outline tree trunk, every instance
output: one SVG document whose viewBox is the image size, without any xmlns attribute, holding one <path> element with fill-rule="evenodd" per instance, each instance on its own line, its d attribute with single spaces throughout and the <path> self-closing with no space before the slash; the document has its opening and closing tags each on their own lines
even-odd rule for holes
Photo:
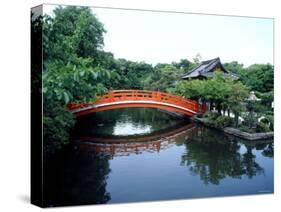
<svg viewBox="0 0 281 212">
<path fill-rule="evenodd" d="M 210 100 L 210 111 L 214 110 L 213 109 L 213 100 Z"/>
<path fill-rule="evenodd" d="M 228 117 L 230 117 L 230 109 L 228 107 L 227 112 Z"/>
<path fill-rule="evenodd" d="M 235 118 L 235 127 L 238 127 L 239 121 L 239 113 L 238 112 L 234 112 Z"/>
<path fill-rule="evenodd" d="M 220 116 L 221 114 L 222 116 L 221 109 L 222 111 L 221 103 L 217 103 L 217 110 Z"/>
</svg>

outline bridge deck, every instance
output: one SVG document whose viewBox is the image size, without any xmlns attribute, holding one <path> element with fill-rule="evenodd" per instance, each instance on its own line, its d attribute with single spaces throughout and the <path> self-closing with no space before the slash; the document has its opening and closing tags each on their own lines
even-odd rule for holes
<svg viewBox="0 0 281 212">
<path fill-rule="evenodd" d="M 85 103 L 72 103 L 68 105 L 69 110 L 78 116 L 84 115 L 90 113 L 119 108 L 134 107 L 149 107 L 160 108 L 174 111 L 185 114 L 191 116 L 205 111 L 205 106 L 200 112 L 200 107 L 198 102 L 191 100 L 183 98 L 179 96 L 174 95 L 161 92 L 144 90 L 114 90 L 109 92 L 103 96 L 99 97 L 97 101 L 93 102 Z"/>
</svg>

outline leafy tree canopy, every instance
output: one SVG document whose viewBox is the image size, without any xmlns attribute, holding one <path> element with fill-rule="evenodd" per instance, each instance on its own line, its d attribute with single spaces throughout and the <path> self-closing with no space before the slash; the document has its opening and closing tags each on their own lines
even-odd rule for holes
<svg viewBox="0 0 281 212">
<path fill-rule="evenodd" d="M 54 18 L 50 17 L 45 17 L 44 32 L 44 60 L 61 60 L 67 63 L 70 56 L 74 54 L 78 57 L 87 58 L 93 58 L 93 64 L 98 64 L 97 57 L 98 59 L 98 51 L 102 49 L 104 43 L 103 39 L 103 35 L 105 31 L 103 24 L 93 15 L 90 8 L 86 7 L 82 7 L 70 6 L 64 7 L 58 6 L 54 11 Z"/>
<path fill-rule="evenodd" d="M 272 90 L 273 90 L 274 80 L 273 66 L 270 64 L 254 64 L 245 69 L 245 71 L 241 73 L 242 82 L 251 88 L 251 90 L 262 92 L 268 92 Z"/>
</svg>

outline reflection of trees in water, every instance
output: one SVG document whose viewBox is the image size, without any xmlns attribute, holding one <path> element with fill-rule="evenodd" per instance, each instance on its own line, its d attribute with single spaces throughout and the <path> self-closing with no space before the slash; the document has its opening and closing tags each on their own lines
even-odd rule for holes
<svg viewBox="0 0 281 212">
<path fill-rule="evenodd" d="M 252 153 L 252 151 L 254 147 L 246 146 L 247 150 L 242 156 L 242 161 L 241 166 L 243 169 L 243 174 L 244 174 L 250 178 L 251 178 L 258 174 L 263 173 L 264 173 L 263 169 L 257 164 L 255 160 L 256 156 Z"/>
<path fill-rule="evenodd" d="M 99 204 L 108 202 L 111 199 L 110 194 L 106 190 L 106 181 L 110 172 L 109 163 L 109 156 L 106 156 L 82 153 L 71 152 L 66 154 L 61 154 L 61 157 L 54 160 L 45 165 L 44 181 L 44 197 L 46 200 L 46 206 L 86 204 Z"/>
<path fill-rule="evenodd" d="M 168 112 L 162 111 L 157 110 L 159 109 L 151 108 L 122 108 L 124 109 L 119 109 L 97 112 L 99 113 L 94 113 L 80 118 L 76 126 L 76 130 L 77 130 L 76 134 L 85 134 L 89 135 L 98 134 L 100 133 L 98 131 L 102 132 L 106 131 L 106 135 L 112 135 L 117 122 L 122 123 L 129 123 L 135 128 L 147 126 L 151 126 L 151 131 L 155 131 L 167 127 L 171 126 L 177 123 L 182 120 L 179 116 L 172 115 Z M 102 126 L 100 128 L 97 126 Z"/>
<path fill-rule="evenodd" d="M 235 141 L 230 140 L 229 138 L 221 133 L 217 133 L 213 130 L 208 129 L 203 127 L 198 127 L 198 130 L 194 132 L 192 136 L 185 143 L 186 151 L 182 157 L 182 165 L 187 165 L 192 173 L 199 176 L 206 184 L 210 183 L 215 184 L 219 184 L 220 180 L 221 180 L 227 177 L 240 178 L 245 175 L 249 178 L 251 178 L 256 175 L 264 173 L 263 168 L 255 161 L 255 155 L 251 152 L 254 147 L 246 146 L 247 150 L 244 154 L 240 153 L 241 144 Z"/>
</svg>

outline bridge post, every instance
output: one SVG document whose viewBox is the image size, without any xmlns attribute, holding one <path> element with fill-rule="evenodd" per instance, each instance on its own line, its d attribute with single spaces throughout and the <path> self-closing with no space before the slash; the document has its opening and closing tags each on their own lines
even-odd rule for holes
<svg viewBox="0 0 281 212">
<path fill-rule="evenodd" d="M 160 101 L 161 99 L 161 94 L 158 90 L 156 93 L 156 99 Z"/>
<path fill-rule="evenodd" d="M 180 112 L 189 116 L 193 116 L 194 114 L 203 113 L 206 111 L 206 104 L 199 103 L 201 101 L 196 102 L 192 100 L 185 99 L 181 97 L 175 95 L 164 93 L 158 91 L 136 90 L 116 90 L 114 91 L 109 91 L 107 94 L 96 101 L 89 104 L 87 103 L 69 103 L 68 107 L 72 112 L 78 116 L 83 115 L 94 112 L 98 112 L 104 110 L 109 110 L 109 109 L 129 107 L 133 105 L 132 107 L 140 106 L 141 107 L 156 107 L 168 110 L 176 111 Z"/>
</svg>

